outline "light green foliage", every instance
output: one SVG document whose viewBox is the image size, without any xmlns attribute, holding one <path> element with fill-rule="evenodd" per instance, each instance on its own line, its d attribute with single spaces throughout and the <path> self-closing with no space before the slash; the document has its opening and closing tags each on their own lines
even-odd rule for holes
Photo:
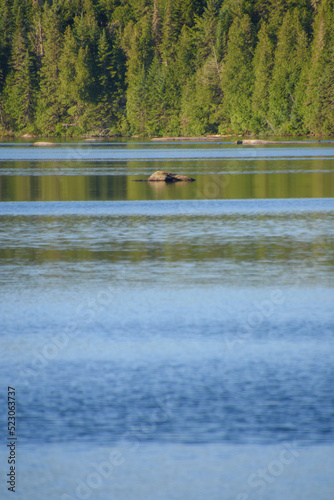
<svg viewBox="0 0 334 500">
<path fill-rule="evenodd" d="M 167 107 L 167 102 L 165 98 L 166 86 L 166 66 L 160 63 L 157 56 L 156 56 L 153 61 L 151 66 L 148 72 L 147 79 L 145 83 L 146 92 L 145 95 L 146 117 L 146 125 L 143 131 L 148 135 L 158 135 L 163 133 L 166 128 L 166 124 L 168 120 Z"/>
<path fill-rule="evenodd" d="M 183 135 L 199 135 L 217 133 L 219 132 L 219 126 L 222 120 L 222 91 L 220 85 L 220 81 L 215 59 L 212 57 L 207 59 L 206 64 L 198 70 L 195 76 L 190 78 L 187 85 L 185 87 L 182 99 L 181 118 L 181 129 Z"/>
</svg>

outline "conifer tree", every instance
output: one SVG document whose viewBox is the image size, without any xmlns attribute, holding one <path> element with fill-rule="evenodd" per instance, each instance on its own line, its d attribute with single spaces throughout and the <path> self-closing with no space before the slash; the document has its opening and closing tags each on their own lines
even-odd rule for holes
<svg viewBox="0 0 334 500">
<path fill-rule="evenodd" d="M 1 92 L 7 75 L 9 70 L 9 58 L 12 42 L 11 24 L 10 7 L 10 0 L 0 0 L 0 94 Z"/>
<path fill-rule="evenodd" d="M 220 62 L 219 54 L 221 54 L 220 45 L 221 41 L 220 32 L 218 29 L 219 20 L 218 15 L 218 9 L 216 0 L 208 0 L 207 5 L 205 8 L 202 16 L 196 20 L 195 31 L 195 37 L 197 51 L 197 55 L 199 63 L 198 66 L 203 65 L 207 58 L 211 57 L 215 60 L 217 67 L 217 71 L 220 75 L 220 70 L 218 66 Z"/>
<path fill-rule="evenodd" d="M 98 45 L 97 68 L 97 81 L 98 85 L 96 98 L 97 104 L 96 108 L 97 120 L 100 121 L 100 127 L 105 129 L 117 123 L 121 118 L 121 113 L 124 112 L 124 104 L 123 93 L 125 73 L 125 63 L 122 51 L 120 45 L 120 40 L 117 29 L 112 31 L 105 29 L 101 33 Z"/>
<path fill-rule="evenodd" d="M 146 121 L 145 130 L 147 135 L 163 134 L 165 130 L 168 119 L 167 111 L 168 103 L 165 98 L 166 86 L 166 70 L 165 66 L 161 64 L 157 56 L 156 55 L 149 70 L 145 84 L 146 91 L 145 92 Z"/>
<path fill-rule="evenodd" d="M 328 0 L 323 0 L 317 5 L 317 14 L 315 22 L 315 29 L 313 42 L 311 48 L 311 57 L 309 67 L 306 97 L 304 104 L 304 117 L 308 130 L 318 134 L 334 134 L 334 20 L 334 6 L 332 1 Z"/>
<path fill-rule="evenodd" d="M 143 64 L 140 69 L 138 69 L 128 88 L 127 95 L 127 102 L 126 106 L 127 118 L 131 134 L 145 135 L 147 124 L 147 105 L 146 86 L 147 74 Z"/>
<path fill-rule="evenodd" d="M 89 95 L 88 88 L 90 83 L 89 78 L 90 77 L 87 60 L 88 58 L 88 50 L 78 45 L 69 26 L 65 31 L 63 47 L 59 62 L 59 95 L 63 111 L 65 123 L 66 127 L 83 127 L 82 118 L 89 104 Z"/>
<path fill-rule="evenodd" d="M 37 110 L 37 126 L 43 133 L 55 131 L 57 125 L 62 118 L 62 105 L 60 100 L 59 89 L 60 84 L 59 75 L 59 68 L 62 45 L 62 36 L 60 30 L 60 26 L 59 17 L 55 9 L 45 9 L 43 21 L 43 54 L 40 73 L 40 85 Z"/>
<path fill-rule="evenodd" d="M 175 56 L 176 48 L 177 32 L 177 28 L 178 24 L 176 18 L 173 2 L 172 0 L 165 0 L 164 15 L 162 21 L 162 39 L 160 49 L 161 56 L 163 64 L 167 67 L 171 62 L 171 61 Z"/>
<path fill-rule="evenodd" d="M 89 80 L 86 84 L 89 100 L 93 101 L 97 99 L 98 87 L 98 82 L 96 78 L 98 71 L 98 47 L 100 36 L 100 31 L 98 27 L 92 0 L 83 0 L 83 5 L 82 12 L 75 16 L 72 30 L 78 46 L 82 48 L 86 55 L 86 59 L 85 63 L 89 72 Z"/>
<path fill-rule="evenodd" d="M 252 108 L 254 113 L 253 126 L 255 131 L 264 130 L 269 126 L 272 131 L 274 131 L 272 126 L 268 119 L 269 103 L 269 92 L 271 80 L 271 76 L 273 65 L 273 55 L 274 49 L 273 44 L 268 34 L 267 26 L 264 22 L 258 35 L 258 42 L 256 48 L 253 62 L 254 70 L 254 91 L 252 97 Z"/>
<path fill-rule="evenodd" d="M 216 133 L 220 131 L 220 125 L 223 120 L 223 115 L 222 100 L 223 96 L 216 68 L 215 62 L 212 58 L 208 58 L 204 66 L 197 71 L 196 75 L 190 77 L 188 83 L 184 89 L 182 98 L 181 119 L 181 126 L 183 135 L 200 135 L 212 133 Z"/>
<path fill-rule="evenodd" d="M 27 41 L 24 32 L 24 28 L 18 30 L 14 39 L 11 60 L 11 70 L 7 77 L 3 94 L 4 106 L 4 112 L 9 127 L 20 131 L 32 124 L 34 116 L 35 106 L 35 85 L 32 59 L 29 50 Z"/>
<path fill-rule="evenodd" d="M 284 20 L 279 32 L 277 48 L 275 54 L 275 59 L 270 88 L 269 109 L 269 119 L 276 131 L 285 132 L 298 132 L 298 128 L 301 125 L 296 118 L 296 91 L 299 81 L 302 68 L 304 63 L 307 58 L 307 37 L 299 21 L 298 12 L 294 11 L 292 14 L 288 11 L 285 16 Z"/>
<path fill-rule="evenodd" d="M 128 85 L 126 93 L 127 102 L 126 107 L 127 120 L 130 126 L 131 133 L 144 134 L 146 129 L 147 113 L 146 86 L 147 75 L 154 56 L 154 49 L 153 36 L 151 26 L 152 21 L 151 12 L 147 12 L 137 24 L 129 23 L 123 35 L 123 47 L 125 48 L 127 57 L 127 77 Z"/>
<path fill-rule="evenodd" d="M 5 80 L 8 72 L 9 64 L 9 54 L 11 45 L 10 28 L 10 9 L 9 0 L 0 0 L 0 131 L 4 131 L 6 123 L 5 122 L 5 116 L 4 111 L 2 94 Z"/>
<path fill-rule="evenodd" d="M 268 31 L 275 42 L 277 42 L 278 34 L 285 17 L 288 12 L 292 15 L 294 12 L 298 12 L 298 19 L 303 29 L 307 34 L 311 34 L 313 17 L 312 0 L 267 0 L 267 7 L 261 6 L 266 13 L 264 15 L 263 20 L 267 22 L 268 26 Z"/>
<path fill-rule="evenodd" d="M 252 63 L 253 55 L 253 28 L 250 19 L 248 15 L 244 15 L 240 18 L 236 17 L 229 31 L 229 37 L 227 54 L 224 62 L 222 74 L 222 87 L 224 94 L 224 113 L 227 118 L 227 126 L 236 133 L 245 132 L 251 130 L 252 114 L 251 96 L 253 89 L 253 67 Z"/>
<path fill-rule="evenodd" d="M 222 70 L 220 56 L 220 40 L 218 27 L 220 26 L 220 21 L 218 17 L 218 5 L 216 0 L 208 0 L 208 1 L 201 18 L 197 18 L 195 25 L 192 31 L 194 43 L 197 49 L 196 54 L 195 67 L 197 66 L 196 74 L 190 75 L 187 83 L 183 89 L 181 113 L 181 119 L 182 133 L 186 135 L 199 135 L 207 133 L 217 133 L 220 124 L 222 107 L 221 74 Z"/>
</svg>

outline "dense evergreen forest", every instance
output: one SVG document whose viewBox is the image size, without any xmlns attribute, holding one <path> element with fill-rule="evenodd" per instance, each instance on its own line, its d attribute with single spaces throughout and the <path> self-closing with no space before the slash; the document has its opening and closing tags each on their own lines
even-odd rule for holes
<svg viewBox="0 0 334 500">
<path fill-rule="evenodd" d="M 87 134 L 114 135 L 146 135 L 261 134 L 299 135 L 303 134 L 334 135 L 334 0 L 0 0 L 0 134 L 78 135 Z"/>
</svg>

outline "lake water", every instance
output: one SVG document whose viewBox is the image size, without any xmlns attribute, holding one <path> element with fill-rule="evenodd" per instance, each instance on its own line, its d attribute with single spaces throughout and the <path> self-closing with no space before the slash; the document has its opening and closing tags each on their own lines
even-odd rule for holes
<svg viewBox="0 0 334 500">
<path fill-rule="evenodd" d="M 42 148 L 17 142 L 3 142 L 0 146 L 0 313 L 1 440 L 0 444 L 1 498 L 12 498 L 3 479 L 8 472 L 7 385 L 17 389 L 16 496 L 18 500 L 204 500 L 301 500 L 331 500 L 334 496 L 334 146 L 332 142 L 275 145 L 262 147 L 242 146 L 220 141 L 205 143 L 116 142 L 68 143 Z M 197 182 L 172 184 L 132 182 L 147 177 L 157 169 L 192 175 Z"/>
</svg>

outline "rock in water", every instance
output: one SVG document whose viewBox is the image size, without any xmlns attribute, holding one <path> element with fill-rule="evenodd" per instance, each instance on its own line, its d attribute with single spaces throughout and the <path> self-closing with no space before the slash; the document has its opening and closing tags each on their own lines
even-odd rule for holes
<svg viewBox="0 0 334 500">
<path fill-rule="evenodd" d="M 157 171 L 151 175 L 147 180 L 150 181 L 156 181 L 173 182 L 177 181 L 173 175 L 173 174 L 167 172 L 161 171 Z"/>
<path fill-rule="evenodd" d="M 162 171 L 157 171 L 151 175 L 147 180 L 150 182 L 158 181 L 169 182 L 169 183 L 182 181 L 191 182 L 195 180 L 195 179 L 183 175 L 179 175 Z"/>
</svg>

